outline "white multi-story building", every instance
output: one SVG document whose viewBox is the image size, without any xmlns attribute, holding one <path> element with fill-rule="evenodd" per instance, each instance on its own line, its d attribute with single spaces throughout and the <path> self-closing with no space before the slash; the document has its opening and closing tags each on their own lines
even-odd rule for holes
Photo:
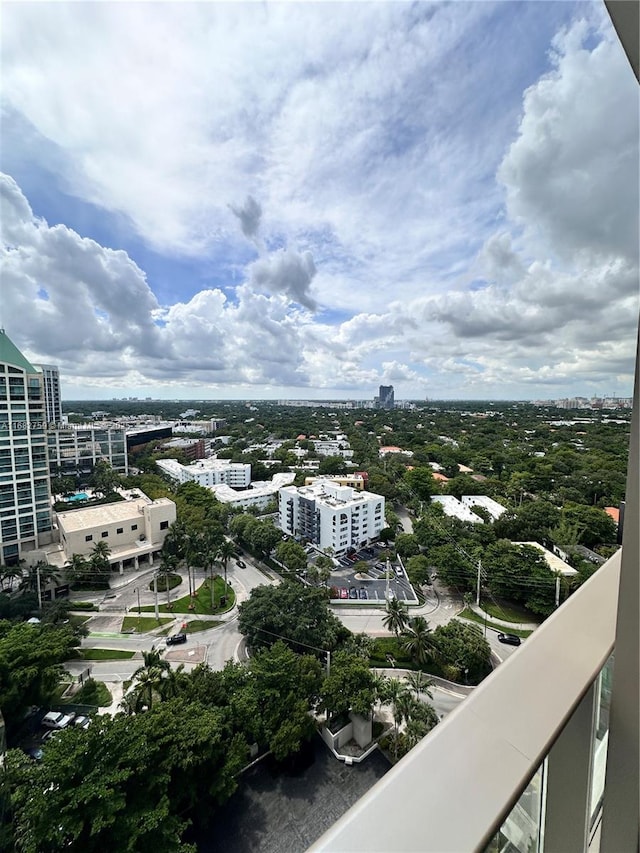
<svg viewBox="0 0 640 853">
<path fill-rule="evenodd" d="M 351 459 L 355 453 L 350 448 L 347 440 L 327 439 L 329 440 L 313 440 L 315 452 L 322 456 L 339 456 L 345 459 Z"/>
<path fill-rule="evenodd" d="M 298 539 L 304 539 L 316 545 L 321 549 L 331 548 L 336 555 L 343 553 L 350 547 L 357 548 L 376 538 L 385 525 L 385 497 L 365 491 L 361 491 L 327 480 L 319 480 L 313 484 L 302 487 L 289 486 L 279 489 L 279 522 L 282 530 Z"/>
<path fill-rule="evenodd" d="M 4 330 L 0 328 L 0 565 L 15 565 L 22 559 L 29 560 L 28 553 L 33 552 L 52 541 L 52 526 L 46 436 L 46 415 L 42 374 L 22 354 L 8 337 Z"/>
<path fill-rule="evenodd" d="M 208 459 L 200 460 L 190 465 L 183 465 L 174 459 L 160 459 L 155 463 L 158 467 L 173 479 L 180 483 L 192 481 L 206 487 L 224 484 L 232 488 L 241 489 L 247 488 L 251 481 L 251 465 L 246 463 L 234 463 L 229 460 L 219 459 Z"/>
<path fill-rule="evenodd" d="M 242 508 L 255 507 L 259 509 L 263 509 L 268 506 L 270 502 L 276 499 L 280 488 L 293 482 L 295 474 L 291 472 L 284 472 L 273 475 L 271 481 L 258 482 L 252 483 L 250 488 L 239 492 L 224 484 L 210 487 L 217 500 L 234 508 Z"/>
</svg>

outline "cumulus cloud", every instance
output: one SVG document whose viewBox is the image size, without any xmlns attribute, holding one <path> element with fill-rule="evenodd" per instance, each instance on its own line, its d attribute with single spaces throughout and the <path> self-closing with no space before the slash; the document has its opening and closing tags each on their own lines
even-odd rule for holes
<svg viewBox="0 0 640 853">
<path fill-rule="evenodd" d="M 316 311 L 317 305 L 309 291 L 311 283 L 316 274 L 316 268 L 311 253 L 307 251 L 301 254 L 288 250 L 281 250 L 250 265 L 249 270 L 249 279 L 253 287 L 257 289 L 265 289 L 273 293 L 286 294 L 289 298 L 312 311 Z"/>
<path fill-rule="evenodd" d="M 456 389 L 503 396 L 561 382 L 581 393 L 612 375 L 628 386 L 638 308 L 638 89 L 606 17 L 589 6 L 554 4 L 552 15 L 537 4 L 522 4 L 533 62 L 522 68 L 505 4 L 451 4 L 389 4 L 338 4 L 330 16 L 313 4 L 246 6 L 242 4 L 164 4 L 149 15 L 149 6 L 112 4 L 13 4 L 3 17 L 4 108 L 33 128 L 30 154 L 51 169 L 54 148 L 56 178 L 71 194 L 122 216 L 146 244 L 167 255 L 200 259 L 206 282 L 183 293 L 178 281 L 160 305 L 151 278 L 126 254 L 36 217 L 14 181 L 2 179 L 5 311 L 21 332 L 12 336 L 35 357 L 60 363 L 85 381 L 170 383 L 209 388 L 340 388 L 353 393 L 389 380 L 411 393 L 454 394 Z M 212 266 L 231 271 L 228 283 L 207 277 Z M 248 263 L 246 238 L 259 249 Z M 18 149 L 24 140 L 8 138 L 2 142 Z"/>
</svg>

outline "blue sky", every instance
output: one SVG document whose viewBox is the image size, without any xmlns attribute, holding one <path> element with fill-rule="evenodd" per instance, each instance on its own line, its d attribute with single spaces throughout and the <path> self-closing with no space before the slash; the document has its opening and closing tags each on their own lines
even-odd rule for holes
<svg viewBox="0 0 640 853">
<path fill-rule="evenodd" d="M 638 88 L 601 4 L 558 2 L 459 3 L 141 4 L 8 4 L 3 29 L 3 142 L 0 161 L 3 214 L 3 326 L 30 359 L 60 364 L 67 399 L 124 396 L 239 398 L 372 398 L 379 384 L 394 384 L 397 398 L 544 398 L 630 390 L 638 300 Z"/>
</svg>

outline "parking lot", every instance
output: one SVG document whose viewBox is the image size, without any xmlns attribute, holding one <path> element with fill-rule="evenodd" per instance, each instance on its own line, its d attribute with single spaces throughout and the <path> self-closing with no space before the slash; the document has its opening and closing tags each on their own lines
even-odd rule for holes
<svg viewBox="0 0 640 853">
<path fill-rule="evenodd" d="M 344 604 L 361 604 L 368 600 L 381 605 L 386 601 L 387 581 L 387 566 L 379 555 L 386 550 L 382 546 L 375 544 L 361 550 L 336 559 L 339 564 L 332 572 L 328 584 L 332 590 L 332 602 Z M 390 596 L 409 603 L 417 603 L 417 597 L 400 563 L 396 560 L 390 562 L 388 587 Z M 366 573 L 353 570 L 356 564 L 367 563 Z M 309 562 L 313 561 L 315 553 L 309 554 Z"/>
</svg>

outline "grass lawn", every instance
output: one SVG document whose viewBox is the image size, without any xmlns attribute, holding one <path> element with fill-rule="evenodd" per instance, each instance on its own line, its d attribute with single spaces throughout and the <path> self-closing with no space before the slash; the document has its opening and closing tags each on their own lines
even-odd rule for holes
<svg viewBox="0 0 640 853">
<path fill-rule="evenodd" d="M 69 614 L 68 619 L 69 617 L 70 624 L 76 627 L 84 624 L 89 621 L 92 617 L 89 615 L 85 616 L 83 615 L 79 615 Z"/>
<path fill-rule="evenodd" d="M 155 616 L 151 617 L 126 616 L 123 620 L 121 628 L 121 632 L 131 632 L 144 633 L 152 630 L 173 621 L 171 618 L 161 618 L 157 621 Z"/>
<path fill-rule="evenodd" d="M 532 631 L 509 628 L 487 620 L 486 625 L 488 627 L 503 633 L 511 633 L 522 638 L 528 637 L 532 632 Z M 470 608 L 466 608 L 457 617 L 471 621 L 472 621 L 482 626 L 485 626 L 485 619 Z"/>
<path fill-rule="evenodd" d="M 130 659 L 134 657 L 135 652 L 131 651 L 99 648 L 84 648 L 79 651 L 80 657 L 86 660 L 121 660 Z"/>
<path fill-rule="evenodd" d="M 220 599 L 224 592 L 224 580 L 216 575 L 214 579 L 214 594 L 216 605 L 215 609 L 211 609 L 211 602 L 210 583 L 209 579 L 205 580 L 198 589 L 193 599 L 188 595 L 171 602 L 170 608 L 166 603 L 159 605 L 159 611 L 166 613 L 192 613 L 202 615 L 212 615 L 229 611 L 235 605 L 235 594 L 232 588 L 228 587 L 226 606 L 222 609 L 219 605 Z M 154 605 L 148 605 L 141 608 L 143 612 L 154 612 Z"/>
<path fill-rule="evenodd" d="M 501 620 L 509 622 L 522 623 L 531 623 L 540 624 L 540 618 L 519 605 L 500 601 L 499 603 L 487 602 L 483 602 L 482 607 L 489 615 Z"/>
<path fill-rule="evenodd" d="M 113 701 L 111 693 L 103 682 L 90 678 L 88 678 L 78 692 L 72 697 L 72 704 L 88 705 L 92 705 L 100 707 L 108 707 Z"/>
<path fill-rule="evenodd" d="M 178 586 L 182 583 L 182 576 L 176 573 L 171 573 L 166 576 L 160 576 L 157 581 L 158 592 L 166 592 L 167 582 L 170 590 Z M 153 581 L 149 584 L 148 588 L 152 591 L 154 590 L 154 583 Z"/>
<path fill-rule="evenodd" d="M 213 628 L 223 624 L 221 621 L 215 620 L 194 620 L 186 623 L 186 628 L 181 630 L 188 634 L 199 632 Z"/>
</svg>

